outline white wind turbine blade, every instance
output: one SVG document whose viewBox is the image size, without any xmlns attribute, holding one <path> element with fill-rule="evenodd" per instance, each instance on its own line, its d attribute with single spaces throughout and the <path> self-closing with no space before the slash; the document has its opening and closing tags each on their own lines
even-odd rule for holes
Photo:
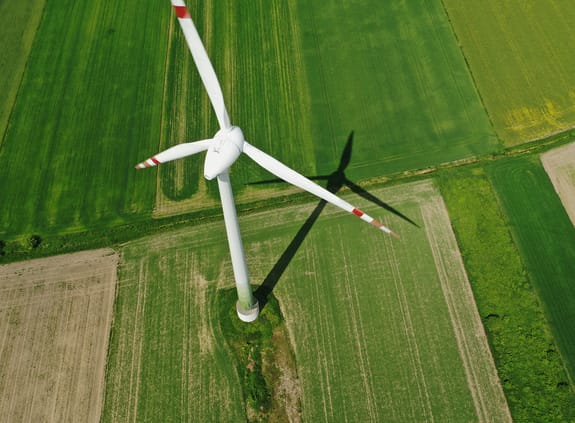
<svg viewBox="0 0 575 423">
<path fill-rule="evenodd" d="M 207 140 L 203 140 L 190 143 L 185 143 L 177 145 L 166 150 L 142 162 L 135 166 L 136 169 L 141 169 L 158 165 L 159 164 L 185 157 L 204 151 L 208 149 L 213 139 L 209 139 Z"/>
<path fill-rule="evenodd" d="M 192 56 L 216 114 L 221 129 L 227 128 L 231 127 L 230 120 L 225 105 L 221 88 L 214 70 L 203 44 L 183 0 L 171 0 Z"/>
<path fill-rule="evenodd" d="M 374 225 L 383 231 L 395 237 L 400 237 L 384 225 L 327 190 L 321 187 L 302 175 L 293 170 L 269 155 L 258 149 L 247 142 L 244 141 L 243 150 L 251 159 L 274 175 L 302 189 L 307 191 L 328 202 L 342 209 L 359 217 L 363 220 Z"/>
</svg>

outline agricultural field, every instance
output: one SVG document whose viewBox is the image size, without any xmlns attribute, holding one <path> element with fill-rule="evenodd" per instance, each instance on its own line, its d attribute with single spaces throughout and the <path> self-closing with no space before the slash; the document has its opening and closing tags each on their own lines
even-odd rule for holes
<svg viewBox="0 0 575 423">
<path fill-rule="evenodd" d="M 575 174 L 571 146 L 539 157 L 537 152 L 510 148 L 575 126 L 575 80 L 572 55 L 574 10 L 566 0 L 554 0 L 547 4 L 482 2 L 341 0 L 321 2 L 258 0 L 248 2 L 188 0 L 188 6 L 219 77 L 233 123 L 242 127 L 247 140 L 300 172 L 343 195 L 399 232 L 402 240 L 389 239 L 363 223 L 280 182 L 243 156 L 231 170 L 250 269 L 259 297 L 272 290 L 279 301 L 297 365 L 297 379 L 291 389 L 293 420 L 411 421 L 528 421 L 533 416 L 561 421 L 574 419 L 575 333 L 570 324 L 575 318 L 573 192 Z M 219 322 L 219 299 L 234 284 L 216 184 L 203 179 L 203 154 L 136 173 L 133 165 L 174 144 L 209 138 L 217 131 L 217 122 L 169 2 L 94 4 L 87 2 L 33 0 L 22 7 L 0 0 L 0 137 L 0 261 L 107 246 L 116 249 L 79 254 L 80 271 L 74 261 L 57 257 L 0 267 L 2 330 L 0 411 L 14 420 L 95 420 L 110 421 L 240 421 L 246 419 L 245 388 Z M 532 145 L 536 148 L 557 142 L 557 137 L 575 137 L 573 130 Z M 38 247 L 25 243 L 35 233 L 42 241 Z M 426 172 L 435 172 L 433 182 L 423 179 Z"/>
<path fill-rule="evenodd" d="M 384 10 L 373 1 L 363 5 L 351 2 L 344 7 L 328 2 L 320 9 L 307 3 L 258 1 L 240 5 L 229 0 L 216 5 L 190 1 L 189 5 L 221 81 L 233 122 L 241 125 L 248 140 L 310 177 L 333 172 L 350 133 L 354 130 L 356 145 L 349 169 L 351 178 L 359 180 L 490 152 L 499 147 L 442 8 L 436 3 Z M 13 200 L 0 209 L 0 238 L 12 238 L 36 232 L 59 234 L 111 227 L 150 218 L 217 208 L 216 187 L 203 181 L 201 156 L 166 165 L 159 170 L 134 173 L 134 164 L 175 143 L 211 137 L 218 127 L 171 10 L 164 3 L 142 5 L 131 2 L 107 6 L 61 2 L 45 7 L 0 154 L 0 192 Z M 270 176 L 245 158 L 232 169 L 232 179 L 240 204 L 292 193 L 281 187 L 245 186 Z"/>
<path fill-rule="evenodd" d="M 482 166 L 470 166 L 445 172 L 437 179 L 442 195 L 447 205 L 451 221 L 472 287 L 477 306 L 485 328 L 514 421 L 572 421 L 575 417 L 575 401 L 569 377 L 540 299 L 525 265 L 526 257 L 521 255 L 513 239 L 507 215 L 500 207 L 496 194 Z"/>
<path fill-rule="evenodd" d="M 575 142 L 565 146 L 551 150 L 541 156 L 542 163 L 571 221 L 575 227 Z"/>
<path fill-rule="evenodd" d="M 0 98 L 0 147 L 1 147 L 7 123 L 18 91 L 29 54 L 43 10 L 45 0 L 35 0 L 22 4 L 4 1 L 0 3 L 0 45 L 2 45 L 2 54 L 0 58 L 0 90 L 3 94 Z"/>
<path fill-rule="evenodd" d="M 167 27 L 171 17 L 169 9 L 158 3 L 142 5 L 134 2 L 99 5 L 83 2 L 61 1 L 46 4 L 0 153 L 0 193 L 7 199 L 0 209 L 0 238 L 41 231 L 61 232 L 86 230 L 150 216 L 155 190 L 153 178 L 148 175 L 136 175 L 132 167 L 138 160 L 141 150 L 155 150 L 159 136 L 164 63 L 150 58 L 165 55 Z M 142 31 L 142 27 L 125 23 L 150 21 L 152 16 L 158 31 Z M 135 83 L 133 74 L 138 75 L 139 84 Z"/>
<path fill-rule="evenodd" d="M 324 2 L 319 6 L 305 2 L 271 3 L 251 2 L 240 7 L 233 2 L 224 8 L 190 8 L 200 25 L 224 88 L 233 121 L 242 127 L 249 141 L 309 176 L 325 175 L 335 170 L 350 132 L 354 131 L 356 143 L 348 174 L 356 180 L 379 176 L 408 169 L 415 169 L 495 151 L 500 148 L 444 12 L 439 2 L 382 7 L 378 1 L 347 1 L 344 8 L 337 2 Z M 210 136 L 216 130 L 214 117 L 205 97 L 199 102 L 197 92 L 200 82 L 194 72 L 176 26 L 169 63 L 178 65 L 167 69 L 167 87 L 174 87 L 166 95 L 165 127 L 163 149 L 184 138 L 196 139 Z M 217 205 L 217 195 L 215 187 L 202 181 L 202 161 L 196 158 L 160 167 L 155 210 L 157 217 Z M 266 173 L 246 159 L 231 169 L 239 203 L 276 195 L 278 189 L 245 187 L 245 183 L 268 178 Z M 218 30 L 220 26 L 233 29 L 233 36 Z M 198 132 L 196 121 L 200 111 L 203 118 Z M 218 27 L 206 25 L 206 19 L 218 22 Z M 180 68 L 190 82 L 181 81 Z M 242 26 L 241 21 L 250 21 L 252 25 Z M 223 51 L 214 50 L 213 45 L 220 45 Z"/>
<path fill-rule="evenodd" d="M 339 157 L 342 144 L 351 130 L 355 130 L 358 148 L 350 168 L 350 176 L 356 180 L 411 169 L 415 169 L 494 151 L 500 148 L 440 1 L 391 2 L 347 0 L 316 3 L 298 1 L 298 14 L 310 94 L 313 141 L 317 159 L 317 171 L 321 174 L 330 172 Z"/>
<path fill-rule="evenodd" d="M 280 302 L 295 354 L 301 393 L 301 410 L 304 421 L 343 419 L 349 421 L 419 421 L 424 420 L 511 421 L 508 410 L 444 206 L 431 182 L 426 181 L 374 191 L 370 194 L 385 201 L 393 201 L 393 206 L 422 226 L 418 227 L 363 200 L 357 205 L 376 215 L 386 215 L 384 221 L 403 235 L 401 240 L 392 239 L 336 208 L 314 203 L 246 215 L 240 219 L 252 282 L 272 290 Z M 217 291 L 234 285 L 222 221 L 135 241 L 123 246 L 108 371 L 104 421 L 183 420 L 239 421 L 245 418 L 238 376 L 217 322 Z M 358 196 L 346 194 L 347 201 L 356 201 Z"/>
<path fill-rule="evenodd" d="M 570 0 L 555 0 L 547 2 L 502 1 L 463 2 L 455 0 L 444 0 L 444 4 L 485 106 L 497 133 L 507 147 L 520 144 L 571 128 L 575 125 L 575 75 L 572 70 L 575 65 L 575 58 L 571 51 L 575 41 L 572 23 L 575 18 L 575 10 Z"/>
<path fill-rule="evenodd" d="M 53 257 L 0 266 L 0 358 L 0 411 L 4 421 L 29 421 L 60 422 L 67 421 L 98 422 L 101 414 L 104 392 L 105 367 L 113 308 L 118 257 L 112 249 L 104 249 Z"/>
<path fill-rule="evenodd" d="M 503 209 L 508 217 L 511 232 L 523 259 L 531 282 L 534 286 L 544 307 L 547 317 L 571 378 L 575 381 L 575 329 L 572 324 L 575 318 L 575 287 L 572 282 L 575 271 L 575 230 L 543 167 L 537 157 L 529 157 L 496 162 L 486 168 L 487 173 Z"/>
</svg>

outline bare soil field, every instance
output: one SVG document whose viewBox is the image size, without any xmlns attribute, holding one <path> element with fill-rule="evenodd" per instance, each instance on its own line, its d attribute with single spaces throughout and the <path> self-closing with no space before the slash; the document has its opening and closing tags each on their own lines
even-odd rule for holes
<svg viewBox="0 0 575 423">
<path fill-rule="evenodd" d="M 555 189 L 561 200 L 566 211 L 575 227 L 575 142 L 565 146 L 549 151 L 541 156 L 542 163 Z"/>
<path fill-rule="evenodd" d="M 3 421 L 66 422 L 97 422 L 100 418 L 104 387 L 104 378 L 109 334 L 112 317 L 118 257 L 112 249 L 101 249 L 28 261 L 0 266 L 0 411 Z"/>
</svg>

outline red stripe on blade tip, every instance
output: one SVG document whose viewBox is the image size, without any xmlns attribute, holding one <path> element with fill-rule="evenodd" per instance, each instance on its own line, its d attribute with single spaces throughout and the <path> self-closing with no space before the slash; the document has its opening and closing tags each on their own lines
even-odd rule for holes
<svg viewBox="0 0 575 423">
<path fill-rule="evenodd" d="M 174 8 L 176 12 L 177 17 L 181 19 L 190 18 L 189 12 L 185 6 L 174 6 Z"/>
<path fill-rule="evenodd" d="M 153 158 L 152 156 L 151 161 L 157 165 L 161 163 L 162 162 L 158 161 L 154 156 Z"/>
<path fill-rule="evenodd" d="M 363 216 L 365 214 L 362 211 L 356 208 L 355 207 L 352 211 L 352 213 L 359 217 Z"/>
</svg>

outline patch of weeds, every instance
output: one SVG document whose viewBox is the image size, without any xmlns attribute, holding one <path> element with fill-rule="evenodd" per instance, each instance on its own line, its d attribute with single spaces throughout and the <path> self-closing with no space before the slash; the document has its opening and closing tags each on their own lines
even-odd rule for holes
<svg viewBox="0 0 575 423">
<path fill-rule="evenodd" d="M 236 313 L 235 304 L 237 300 L 236 290 L 232 288 L 218 291 L 218 298 L 220 323 L 223 334 L 236 362 L 237 369 L 242 385 L 242 390 L 247 410 L 247 417 L 249 422 L 276 421 L 287 420 L 287 415 L 291 412 L 281 405 L 287 401 L 280 387 L 282 376 L 295 378 L 298 385 L 294 354 L 291 350 L 280 309 L 277 299 L 270 294 L 266 304 L 255 322 L 247 323 L 240 321 Z M 297 402 L 296 413 L 299 414 L 299 395 L 292 402 Z"/>
</svg>

